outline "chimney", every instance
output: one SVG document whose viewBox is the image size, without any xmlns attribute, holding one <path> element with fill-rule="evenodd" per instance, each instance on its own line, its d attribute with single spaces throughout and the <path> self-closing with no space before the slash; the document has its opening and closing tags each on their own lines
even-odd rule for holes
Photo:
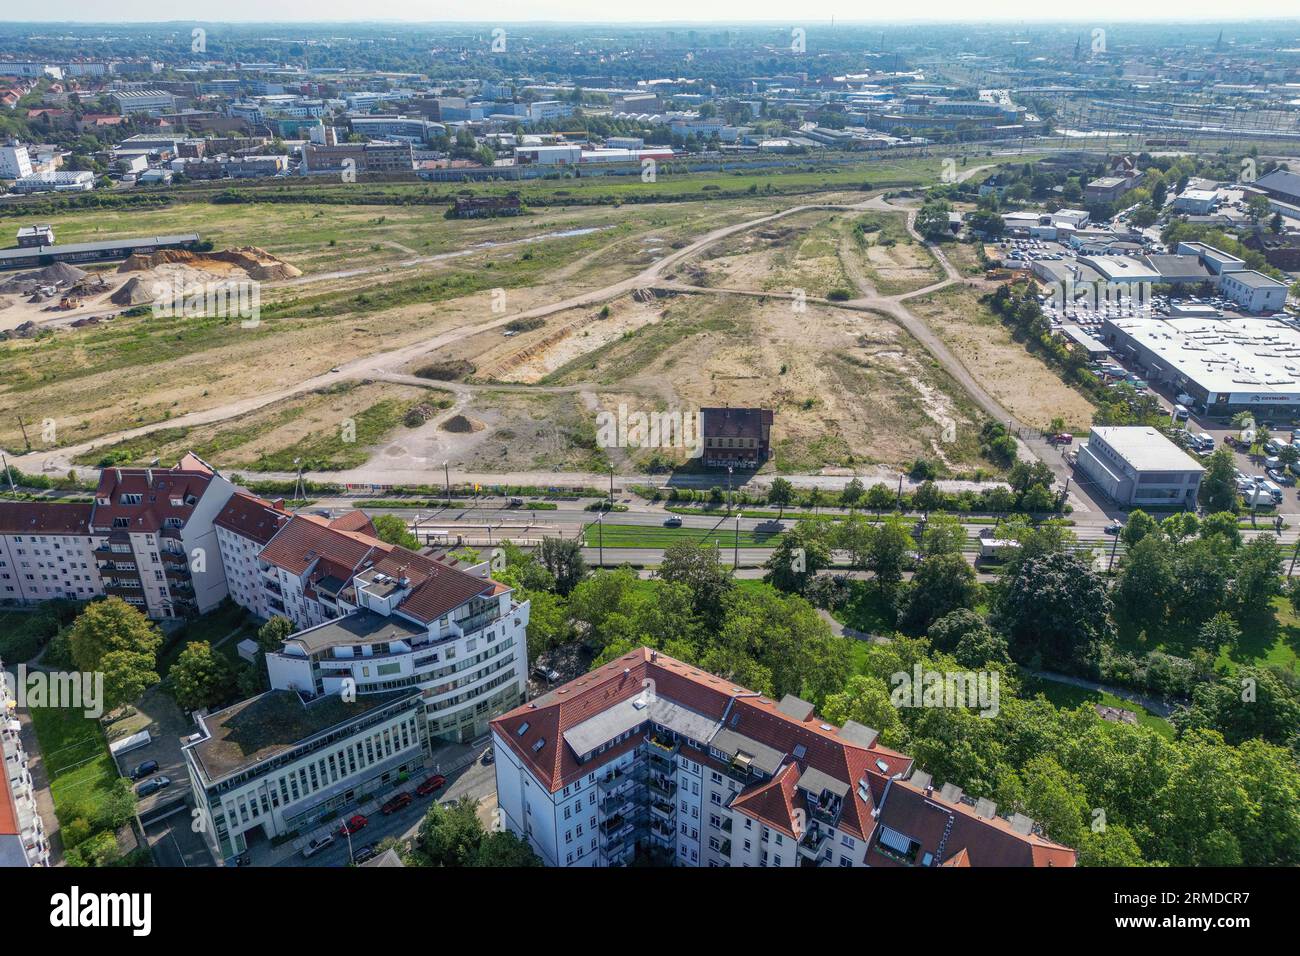
<svg viewBox="0 0 1300 956">
<path fill-rule="evenodd" d="M 651 649 L 650 659 L 652 662 L 656 662 L 658 658 L 658 650 Z"/>
<path fill-rule="evenodd" d="M 271 503 L 273 510 L 283 512 L 285 509 L 285 500 L 282 498 L 276 498 Z"/>
<path fill-rule="evenodd" d="M 147 487 L 152 488 L 153 484 L 153 472 L 152 468 L 147 468 L 146 471 Z"/>
</svg>

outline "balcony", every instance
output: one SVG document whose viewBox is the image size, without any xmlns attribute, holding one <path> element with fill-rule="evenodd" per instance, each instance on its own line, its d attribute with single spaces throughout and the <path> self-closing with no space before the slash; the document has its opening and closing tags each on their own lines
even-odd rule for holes
<svg viewBox="0 0 1300 956">
<path fill-rule="evenodd" d="M 663 801 L 656 800 L 651 803 L 650 808 L 651 813 L 659 819 L 671 822 L 675 819 L 676 808 L 674 804 Z"/>
<path fill-rule="evenodd" d="M 607 776 L 597 782 L 598 791 L 606 796 L 622 792 L 641 780 L 641 775 L 636 772 L 642 767 L 639 760 L 634 761 L 625 768 L 617 769 Z"/>
<path fill-rule="evenodd" d="M 164 574 L 169 580 L 182 581 L 188 581 L 192 577 L 188 566 L 182 565 L 180 566 L 167 566 L 164 570 Z"/>
<path fill-rule="evenodd" d="M 599 805 L 600 811 L 607 819 L 629 814 L 635 810 L 635 804 L 628 793 L 619 793 L 601 801 Z"/>
<path fill-rule="evenodd" d="M 648 751 L 647 761 L 649 766 L 652 770 L 662 774 L 673 774 L 676 769 L 674 758 L 670 755 L 664 754 L 663 751 L 656 747 L 650 747 Z"/>
<path fill-rule="evenodd" d="M 656 821 L 651 823 L 649 830 L 650 838 L 657 843 L 670 847 L 675 844 L 676 836 L 675 829 L 671 826 L 665 825 Z"/>
<path fill-rule="evenodd" d="M 651 793 L 670 801 L 674 799 L 677 788 L 676 782 L 661 776 L 652 776 L 649 782 L 649 788 Z"/>
<path fill-rule="evenodd" d="M 132 587 L 124 584 L 110 584 L 105 587 L 105 593 L 109 595 L 121 597 L 143 597 L 143 591 L 138 581 Z"/>
<path fill-rule="evenodd" d="M 186 555 L 182 553 L 163 550 L 165 551 L 160 552 L 160 557 L 164 565 L 178 566 L 188 568 L 188 561 Z"/>
<path fill-rule="evenodd" d="M 811 829 L 803 836 L 798 845 L 798 853 L 802 857 L 816 861 L 830 840 L 827 832 L 819 829 Z"/>
<path fill-rule="evenodd" d="M 656 732 L 652 732 L 644 738 L 648 744 L 654 749 L 649 752 L 654 756 L 657 751 L 668 757 L 675 755 L 679 748 L 678 742 L 673 738 L 662 735 Z"/>
</svg>

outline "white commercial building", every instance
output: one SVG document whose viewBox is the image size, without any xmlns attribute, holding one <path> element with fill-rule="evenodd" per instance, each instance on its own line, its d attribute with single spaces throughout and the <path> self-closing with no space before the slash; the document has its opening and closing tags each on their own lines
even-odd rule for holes
<svg viewBox="0 0 1300 956">
<path fill-rule="evenodd" d="M 153 115 L 175 112 L 176 102 L 173 94 L 159 90 L 118 90 L 108 94 L 119 106 L 124 115 L 139 113 Z"/>
<path fill-rule="evenodd" d="M 1195 215 L 1206 215 L 1213 211 L 1218 195 L 1216 190 L 1187 189 L 1174 200 L 1173 207 L 1174 211 L 1187 213 Z"/>
<path fill-rule="evenodd" d="M 15 181 L 10 188 L 15 193 L 63 192 L 91 191 L 94 187 L 94 173 L 87 171 L 52 171 L 32 174 Z"/>
<path fill-rule="evenodd" d="M 1174 393 L 1188 393 L 1196 405 L 1219 417 L 1244 410 L 1283 415 L 1300 410 L 1300 332 L 1288 323 L 1268 318 L 1172 318 L 1164 319 L 1113 319 L 1103 322 L 1102 335 L 1116 357 L 1136 365 L 1151 383 L 1167 383 Z"/>
<path fill-rule="evenodd" d="M 1118 504 L 1129 507 L 1194 508 L 1204 467 L 1155 428 L 1144 426 L 1095 426 L 1078 453 L 1078 467 Z"/>
<path fill-rule="evenodd" d="M 1254 313 L 1274 313 L 1284 310 L 1289 287 L 1284 283 L 1254 270 L 1242 270 L 1225 273 L 1220 277 L 1219 286 L 1220 291 L 1239 305 L 1243 311 Z"/>
</svg>

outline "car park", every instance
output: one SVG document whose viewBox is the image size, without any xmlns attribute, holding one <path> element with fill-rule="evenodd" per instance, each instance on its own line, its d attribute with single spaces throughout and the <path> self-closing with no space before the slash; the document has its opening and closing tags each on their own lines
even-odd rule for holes
<svg viewBox="0 0 1300 956">
<path fill-rule="evenodd" d="M 170 778 L 162 775 L 152 778 L 140 784 L 136 788 L 136 792 L 139 797 L 145 797 L 157 792 L 170 786 L 172 782 Z"/>
<path fill-rule="evenodd" d="M 410 793 L 401 793 L 394 796 L 384 803 L 381 808 L 381 813 L 386 816 L 396 812 L 408 806 L 413 802 L 413 798 Z"/>
<path fill-rule="evenodd" d="M 322 836 L 311 840 L 302 848 L 302 857 L 309 858 L 334 844 L 334 835 L 327 833 Z"/>
<path fill-rule="evenodd" d="M 446 783 L 446 777 L 440 774 L 436 774 L 431 776 L 421 783 L 416 789 L 416 793 L 421 796 L 427 796 L 441 789 Z"/>
</svg>

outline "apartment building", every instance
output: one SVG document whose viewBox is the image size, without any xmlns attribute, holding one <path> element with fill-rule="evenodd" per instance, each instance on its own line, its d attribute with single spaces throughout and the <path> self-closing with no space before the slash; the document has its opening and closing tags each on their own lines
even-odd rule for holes
<svg viewBox="0 0 1300 956">
<path fill-rule="evenodd" d="M 0 502 L 0 603 L 27 603 L 64 598 L 87 600 L 104 594 L 95 553 L 103 538 L 93 534 L 91 520 L 93 506 L 89 504 L 65 504 L 50 502 L 9 502 Z"/>
<path fill-rule="evenodd" d="M 12 144 L 0 146 L 0 179 L 16 180 L 31 176 L 34 172 L 26 145 Z"/>
<path fill-rule="evenodd" d="M 310 699 L 290 690 L 275 689 L 208 715 L 198 716 L 198 730 L 182 749 L 196 808 L 204 810 L 207 824 L 201 831 L 215 859 L 225 861 L 246 851 L 250 841 L 268 840 L 311 829 L 372 792 L 388 789 L 404 774 L 412 774 L 425 763 L 429 749 L 422 696 L 414 689 L 361 697 L 352 703 L 335 694 Z"/>
<path fill-rule="evenodd" d="M 263 585 L 263 574 L 259 561 L 259 554 L 291 516 L 284 511 L 283 501 L 270 502 L 238 490 L 228 500 L 213 522 L 229 596 L 236 603 L 262 618 L 268 618 L 280 612 L 271 607 L 269 599 L 271 595 Z"/>
<path fill-rule="evenodd" d="M 912 758 L 880 745 L 875 730 L 850 721 L 838 728 L 817 718 L 811 704 L 792 696 L 776 701 L 647 648 L 640 648 L 492 721 L 498 802 L 505 824 L 551 866 L 623 866 L 635 860 L 652 864 L 714 867 L 1075 865 L 1075 851 L 1043 838 L 1031 819 L 998 817 L 993 803 L 971 801 L 953 786 L 935 794 L 927 774 L 914 770 Z"/>
<path fill-rule="evenodd" d="M 43 822 L 38 811 L 28 758 L 20 740 L 20 724 L 16 715 L 17 704 L 11 697 L 8 682 L 0 678 L 0 792 L 0 867 L 21 867 L 48 866 L 50 862 L 49 846 Z M 0 672 L 4 663 L 0 661 Z"/>
<path fill-rule="evenodd" d="M 353 542 L 345 560 L 356 562 L 353 570 L 338 561 L 338 551 L 304 573 L 310 578 L 308 589 L 325 598 L 321 609 L 332 616 L 290 636 L 279 651 L 265 655 L 271 685 L 314 696 L 333 694 L 347 686 L 361 696 L 417 687 L 427 710 L 430 738 L 468 742 L 487 735 L 491 718 L 522 702 L 526 693 L 528 603 L 515 600 L 513 590 L 489 578 L 486 563 L 463 569 L 399 547 L 387 545 L 360 533 L 342 532 Z M 329 544 L 336 530 L 318 525 L 302 525 L 297 518 L 276 535 L 262 555 L 318 542 Z"/>
<path fill-rule="evenodd" d="M 214 521 L 236 489 L 233 485 L 191 452 L 171 468 L 109 468 L 102 470 L 90 523 L 97 540 L 94 552 L 105 594 L 116 595 L 154 618 L 180 617 L 211 610 L 228 594 Z"/>
<path fill-rule="evenodd" d="M 332 174 L 348 171 L 355 173 L 384 173 L 411 172 L 414 168 L 413 148 L 411 142 L 394 142 L 375 140 L 365 143 L 353 143 L 328 146 L 324 145 L 308 144 L 303 147 L 302 173 L 307 174 Z"/>
</svg>

